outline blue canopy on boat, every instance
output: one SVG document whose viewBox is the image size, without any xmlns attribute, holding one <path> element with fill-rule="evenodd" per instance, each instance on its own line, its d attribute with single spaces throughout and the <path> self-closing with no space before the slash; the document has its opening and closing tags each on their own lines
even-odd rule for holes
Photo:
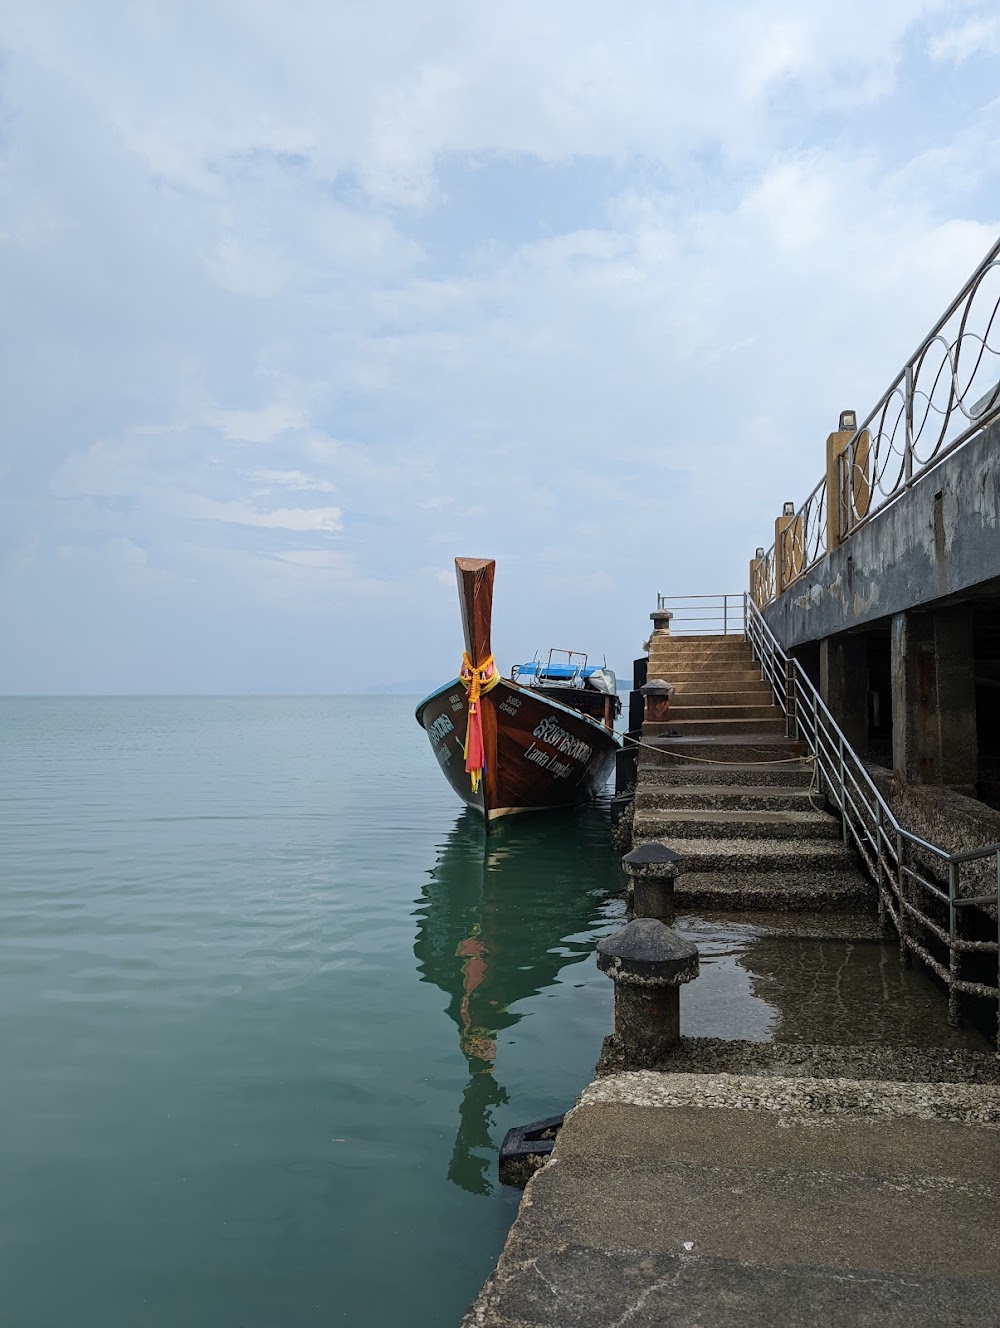
<svg viewBox="0 0 1000 1328">
<path fill-rule="evenodd" d="M 540 675 L 549 679 L 571 679 L 579 677 L 588 678 L 602 670 L 602 665 L 587 666 L 582 669 L 576 666 L 564 665 L 550 665 L 536 661 L 523 664 L 515 665 L 512 671 L 513 675 L 536 676 Z"/>
</svg>

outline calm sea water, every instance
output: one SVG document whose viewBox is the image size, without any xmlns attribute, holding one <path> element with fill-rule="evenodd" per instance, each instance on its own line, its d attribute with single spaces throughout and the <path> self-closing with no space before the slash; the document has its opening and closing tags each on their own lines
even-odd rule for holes
<svg viewBox="0 0 1000 1328">
<path fill-rule="evenodd" d="M 431 1325 L 455 1324 L 497 1256 L 519 1197 L 496 1187 L 495 1147 L 507 1127 L 562 1109 L 588 1080 L 611 1016 L 611 987 L 592 964 L 593 943 L 615 911 L 619 879 L 602 810 L 507 827 L 485 858 L 482 827 L 446 787 L 406 698 L 0 699 L 0 999 L 4 1019 L 0 1081 L 0 1322 L 21 1328 L 98 1325 L 102 1328 L 292 1328 L 333 1323 Z"/>
<path fill-rule="evenodd" d="M 612 990 L 592 960 L 596 938 L 621 924 L 620 872 L 609 842 L 607 808 L 508 822 L 485 850 L 481 824 L 455 801 L 413 719 L 411 698 L 301 698 L 3 699 L 0 711 L 0 1323 L 17 1328 L 307 1328 L 334 1323 L 440 1328 L 456 1323 L 495 1261 L 520 1196 L 496 1186 L 496 1147 L 508 1127 L 565 1109 L 588 1080 L 612 1016 Z M 684 920 L 702 950 L 702 977 L 684 993 L 688 1033 L 796 1040 L 839 1038 L 963 1043 L 944 1023 L 942 998 L 915 970 L 902 974 L 892 946 L 812 946 L 771 940 L 732 921 Z"/>
</svg>

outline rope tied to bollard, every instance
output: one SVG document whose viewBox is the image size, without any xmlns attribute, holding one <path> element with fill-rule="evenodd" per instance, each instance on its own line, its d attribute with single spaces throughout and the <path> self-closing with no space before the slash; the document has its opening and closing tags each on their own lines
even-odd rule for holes
<svg viewBox="0 0 1000 1328">
<path fill-rule="evenodd" d="M 813 801 L 818 791 L 818 779 L 819 771 L 817 757 L 811 752 L 802 756 L 738 762 L 744 766 L 765 768 L 787 764 L 808 765 L 811 769 L 811 781 L 807 794 L 807 798 L 814 810 L 824 810 Z M 670 756 L 676 761 L 707 765 L 726 766 L 734 763 L 730 761 L 716 760 L 702 756 L 689 756 L 676 752 L 671 752 Z M 622 739 L 624 743 L 658 752 L 663 752 L 663 746 L 632 737 L 627 732 L 615 730 L 615 734 Z"/>
</svg>

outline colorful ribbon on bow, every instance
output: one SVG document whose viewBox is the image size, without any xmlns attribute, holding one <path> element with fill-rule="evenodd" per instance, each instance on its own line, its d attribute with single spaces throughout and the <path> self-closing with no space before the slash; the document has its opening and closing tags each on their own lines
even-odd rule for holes
<svg viewBox="0 0 1000 1328">
<path fill-rule="evenodd" d="M 478 791 L 485 766 L 485 758 L 479 698 L 499 683 L 500 676 L 491 653 L 485 660 L 474 666 L 467 652 L 464 652 L 459 678 L 466 688 L 468 703 L 468 722 L 464 748 L 466 772 L 470 774 L 471 784 L 473 793 Z"/>
</svg>

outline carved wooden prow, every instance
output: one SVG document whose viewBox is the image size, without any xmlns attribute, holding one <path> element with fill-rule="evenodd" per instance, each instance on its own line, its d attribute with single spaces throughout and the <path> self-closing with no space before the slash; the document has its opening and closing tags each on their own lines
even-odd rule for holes
<svg viewBox="0 0 1000 1328">
<path fill-rule="evenodd" d="M 491 629 L 493 586 L 495 567 L 495 559 L 456 558 L 455 560 L 465 642 L 465 649 L 474 667 L 480 665 L 491 653 Z"/>
</svg>

